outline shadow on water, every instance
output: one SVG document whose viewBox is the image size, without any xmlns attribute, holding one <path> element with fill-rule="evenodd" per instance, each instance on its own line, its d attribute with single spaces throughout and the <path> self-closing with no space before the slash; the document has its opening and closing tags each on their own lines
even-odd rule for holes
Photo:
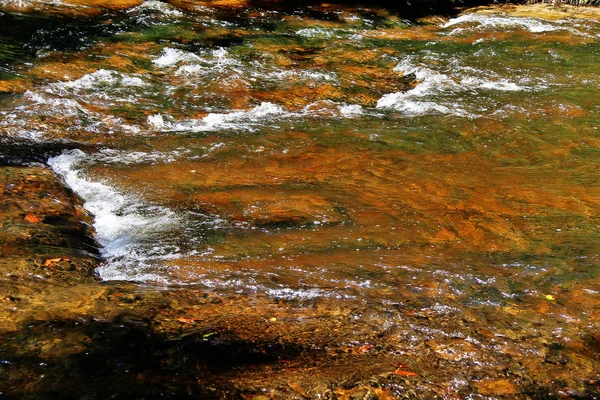
<svg viewBox="0 0 600 400">
<path fill-rule="evenodd" d="M 33 13 L 22 14 L 14 13 L 0 13 L 0 72 L 6 72 L 10 64 L 23 62 L 33 58 L 43 52 L 74 50 L 82 50 L 92 45 L 95 39 L 110 36 L 116 33 L 116 28 L 108 24 L 104 23 L 106 16 L 92 18 L 88 17 L 77 18 L 64 16 L 48 15 Z"/>
<path fill-rule="evenodd" d="M 0 138 L 0 167 L 9 166 L 25 166 L 37 164 L 46 164 L 49 158 L 57 156 L 66 150 L 79 149 L 86 151 L 93 151 L 95 147 L 79 143 L 64 140 L 41 142 L 24 140 L 9 138 Z"/>
<path fill-rule="evenodd" d="M 430 15 L 443 15 L 452 16 L 457 14 L 457 7 L 470 7 L 488 4 L 492 2 L 485 0 L 415 0 L 417 1 L 405 0 L 397 1 L 391 0 L 355 1 L 335 0 L 325 3 L 329 5 L 355 7 L 359 9 L 363 9 L 365 16 L 373 17 L 375 15 L 371 10 L 374 8 L 383 8 L 395 13 L 408 20 L 415 19 Z M 305 0 L 277 2 L 277 3 L 270 0 L 250 0 L 251 7 L 266 8 L 277 8 L 287 11 L 302 9 L 308 13 L 312 13 L 307 7 L 318 5 L 321 6 L 324 2 L 317 0 Z M 320 15 L 325 18 L 335 18 L 335 13 L 329 13 Z M 313 11 L 311 16 L 318 17 L 319 13 Z"/>
<path fill-rule="evenodd" d="M 124 310 L 112 317 L 40 318 L 23 324 L 9 335 L 0 335 L 0 398 L 36 400 L 59 399 L 251 399 L 258 395 L 274 398 L 386 399 L 393 398 L 427 399 L 442 398 L 467 398 L 479 388 L 481 398 L 508 399 L 555 399 L 564 398 L 597 399 L 599 386 L 596 380 L 587 380 L 580 390 L 567 397 L 560 395 L 557 389 L 565 385 L 560 375 L 552 382 L 532 379 L 530 370 L 504 355 L 499 365 L 471 364 L 469 372 L 450 361 L 461 354 L 448 353 L 443 341 L 429 340 L 422 346 L 406 340 L 395 354 L 390 354 L 397 332 L 375 325 L 370 340 L 363 342 L 367 326 L 346 321 L 343 325 L 328 324 L 327 331 L 306 326 L 297 331 L 300 323 L 292 328 L 293 334 L 263 335 L 264 326 L 259 317 L 252 322 L 233 316 L 212 319 L 207 317 L 197 325 L 180 323 L 184 318 L 173 318 L 181 311 L 170 310 L 158 297 L 135 311 L 135 305 L 144 303 L 143 297 L 156 295 L 142 292 L 139 297 L 115 287 L 110 296 L 120 294 L 123 307 L 127 298 L 134 310 Z M 572 353 L 560 342 L 546 344 L 543 368 L 559 371 L 572 365 Z M 586 334 L 578 354 L 599 354 L 600 334 Z M 407 316 L 404 324 L 417 335 L 420 327 L 438 324 L 417 315 Z M 446 340 L 472 352 L 472 345 L 457 337 Z M 157 326 L 156 313 L 176 312 Z M 213 302 L 218 309 L 227 309 L 228 303 Z M 170 318 L 182 328 L 168 328 Z M 519 392 L 511 389 L 517 383 L 521 388 Z M 336 339 L 332 341 L 323 337 L 332 334 Z M 501 386 L 488 387 L 486 381 Z M 435 357 L 436 353 L 445 354 L 443 358 Z M 458 384 L 452 389 L 447 382 Z"/>
<path fill-rule="evenodd" d="M 37 321 L 26 326 L 12 336 L 0 338 L 0 381 L 5 388 L 0 388 L 0 398 L 29 399 L 138 399 L 173 398 L 182 399 L 239 398 L 238 394 L 228 382 L 240 367 L 249 372 L 255 367 L 274 364 L 281 359 L 290 360 L 307 350 L 290 343 L 250 342 L 220 333 L 199 331 L 190 333 L 178 338 L 170 338 L 152 331 L 148 321 L 122 314 L 111 321 L 72 320 Z"/>
</svg>

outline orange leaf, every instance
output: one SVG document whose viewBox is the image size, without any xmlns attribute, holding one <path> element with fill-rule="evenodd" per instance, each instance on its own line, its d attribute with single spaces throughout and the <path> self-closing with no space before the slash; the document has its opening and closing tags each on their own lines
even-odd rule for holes
<svg viewBox="0 0 600 400">
<path fill-rule="evenodd" d="M 48 259 L 44 262 L 44 266 L 49 267 L 54 267 L 58 262 L 63 261 L 69 261 L 71 260 L 67 257 L 63 256 L 64 257 Z"/>
<path fill-rule="evenodd" d="M 33 223 L 37 223 L 41 222 L 41 218 L 38 217 L 33 214 L 28 214 L 23 218 L 27 221 Z"/>
<path fill-rule="evenodd" d="M 393 372 L 397 375 L 401 376 L 410 377 L 419 376 L 419 374 L 414 372 L 404 370 L 400 369 L 398 369 Z"/>
<path fill-rule="evenodd" d="M 363 346 L 362 346 L 357 350 L 362 353 L 363 353 L 367 352 L 375 347 L 373 346 L 375 345 L 368 344 Z"/>
</svg>

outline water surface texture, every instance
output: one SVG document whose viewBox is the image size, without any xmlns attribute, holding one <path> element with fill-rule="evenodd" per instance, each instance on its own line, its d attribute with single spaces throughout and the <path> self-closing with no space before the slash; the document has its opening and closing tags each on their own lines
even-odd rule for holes
<svg viewBox="0 0 600 400">
<path fill-rule="evenodd" d="M 486 321 L 491 331 L 472 331 L 461 323 L 437 329 L 423 322 L 396 332 L 399 341 L 416 345 L 424 342 L 446 362 L 499 367 L 497 354 L 522 360 L 546 347 L 549 369 L 566 362 L 580 375 L 598 379 L 597 338 L 600 315 L 600 24 L 595 19 L 516 16 L 503 13 L 467 13 L 455 18 L 430 18 L 417 24 L 385 11 L 359 8 L 306 7 L 297 11 L 178 9 L 166 3 L 149 0 L 137 8 L 79 25 L 72 21 L 57 29 L 44 19 L 30 42 L 18 37 L 2 39 L 0 121 L 2 141 L 69 142 L 69 149 L 47 162 L 85 202 L 85 206 L 95 217 L 94 225 L 103 261 L 97 272 L 102 279 L 138 281 L 160 286 L 190 287 L 214 293 L 260 295 L 276 300 L 304 302 L 322 298 L 377 306 L 379 322 L 390 329 L 404 313 L 430 320 Z M 579 358 L 554 359 L 549 342 L 578 347 Z M 508 377 L 504 394 L 515 393 Z M 20 17 L 6 13 L 0 20 L 12 21 Z M 468 384 L 457 377 L 455 388 Z"/>
</svg>

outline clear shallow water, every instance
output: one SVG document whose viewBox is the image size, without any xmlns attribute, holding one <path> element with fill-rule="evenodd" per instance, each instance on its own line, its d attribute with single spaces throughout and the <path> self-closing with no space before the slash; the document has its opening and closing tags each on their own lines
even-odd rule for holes
<svg viewBox="0 0 600 400">
<path fill-rule="evenodd" d="M 573 289 L 595 306 L 582 309 L 563 304 L 569 318 L 590 318 L 598 313 L 600 232 L 599 144 L 600 78 L 598 71 L 600 26 L 594 20 L 552 20 L 504 15 L 469 14 L 424 25 L 413 25 L 387 13 L 376 15 L 349 9 L 287 13 L 252 9 L 233 16 L 211 12 L 191 14 L 160 2 L 147 2 L 91 29 L 73 29 L 76 46 L 40 40 L 30 61 L 6 63 L 5 95 L 0 112 L 0 130 L 5 140 L 76 141 L 96 149 L 69 150 L 48 162 L 83 199 L 96 218 L 95 226 L 105 262 L 97 271 L 103 279 L 193 285 L 224 292 L 265 294 L 275 298 L 326 297 L 450 304 L 460 308 L 544 304 L 545 296 Z"/>
<path fill-rule="evenodd" d="M 6 276 L 11 295 L 0 298 L 10 331 L 0 338 L 8 350 L 2 353 L 3 375 L 17 393 L 46 398 L 50 395 L 130 397 L 130 393 L 177 397 L 240 393 L 249 398 L 260 392 L 274 398 L 352 396 L 371 391 L 381 398 L 594 398 L 599 391 L 600 307 L 600 95 L 598 19 L 568 18 L 552 6 L 527 6 L 524 14 L 545 11 L 547 17 L 517 16 L 519 10 L 505 7 L 468 12 L 454 19 L 433 17 L 419 25 L 382 10 L 316 6 L 288 12 L 257 9 L 188 11 L 152 1 L 128 11 L 91 18 L 0 14 L 0 162 L 43 161 L 85 200 L 85 207 L 96 216 L 94 225 L 103 261 L 96 272 L 108 283 L 66 286 Z M 22 221 L 53 229 L 33 212 L 20 216 L 15 210 L 15 224 L 0 224 L 9 239 L 23 232 Z M 72 279 L 68 256 L 40 261 Z M 26 263 L 37 273 L 35 245 Z M 46 189 L 37 187 L 24 204 Z M 53 154 L 48 161 L 36 152 Z"/>
</svg>

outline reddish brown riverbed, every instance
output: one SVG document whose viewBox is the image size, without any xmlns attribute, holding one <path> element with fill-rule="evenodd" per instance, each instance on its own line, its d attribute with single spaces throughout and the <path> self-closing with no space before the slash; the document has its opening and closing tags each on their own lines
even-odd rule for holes
<svg viewBox="0 0 600 400">
<path fill-rule="evenodd" d="M 376 8 L 315 5 L 293 10 L 250 7 L 243 3 L 127 2 L 41 4 L 0 2 L 0 287 L 0 398 L 31 399 L 183 398 L 490 399 L 600 398 L 600 138 L 599 15 L 596 9 L 545 6 L 508 6 L 465 10 L 454 18 L 434 16 L 410 22 L 397 12 Z"/>
</svg>

